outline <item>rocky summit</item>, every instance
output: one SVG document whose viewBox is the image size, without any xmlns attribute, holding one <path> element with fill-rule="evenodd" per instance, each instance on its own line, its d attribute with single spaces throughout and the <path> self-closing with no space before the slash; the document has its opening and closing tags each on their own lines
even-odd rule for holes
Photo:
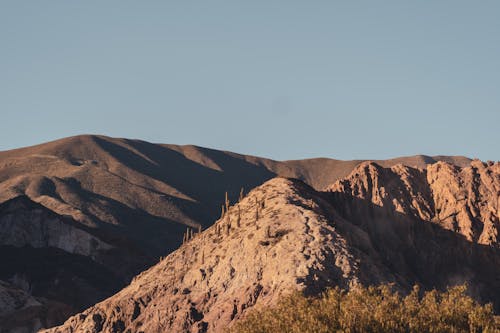
<svg viewBox="0 0 500 333">
<path fill-rule="evenodd" d="M 331 286 L 349 288 L 358 284 L 371 285 L 390 283 L 402 293 L 408 292 L 417 283 L 425 289 L 441 288 L 466 282 L 473 297 L 482 302 L 492 302 L 498 312 L 500 307 L 500 249 L 498 245 L 500 178 L 500 163 L 484 163 L 476 160 L 463 168 L 443 161 L 421 168 L 397 165 L 388 168 L 372 162 L 361 163 L 350 173 L 320 192 L 298 180 L 286 178 L 274 178 L 253 190 L 232 205 L 226 202 L 219 220 L 202 232 L 188 230 L 180 247 L 151 268 L 136 276 L 129 285 L 113 296 L 68 319 L 63 325 L 43 332 L 220 332 L 253 309 L 273 304 L 284 295 L 299 290 L 314 296 Z"/>
</svg>

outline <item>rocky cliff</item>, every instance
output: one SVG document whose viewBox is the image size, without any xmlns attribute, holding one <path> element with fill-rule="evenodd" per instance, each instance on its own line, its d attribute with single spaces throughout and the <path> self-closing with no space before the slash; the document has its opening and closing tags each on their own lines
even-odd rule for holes
<svg viewBox="0 0 500 333">
<path fill-rule="evenodd" d="M 439 162 L 422 169 L 405 166 L 400 164 L 389 168 L 384 168 L 372 162 L 366 162 L 356 167 L 349 176 L 336 182 L 327 190 L 345 197 L 351 197 L 353 201 L 358 200 L 371 203 L 386 212 L 388 217 L 401 214 L 439 225 L 443 228 L 463 235 L 467 240 L 475 243 L 500 247 L 499 229 L 500 203 L 500 163 L 484 163 L 475 159 L 468 167 L 461 168 L 444 162 Z"/>
<path fill-rule="evenodd" d="M 24 196 L 19 196 L 0 205 L 0 260 L 2 264 L 0 268 L 0 280 L 9 281 L 2 284 L 3 303 L 0 307 L 0 326 L 3 330 L 19 332 L 32 332 L 36 329 L 57 324 L 74 312 L 92 305 L 96 300 L 109 296 L 126 283 L 119 273 L 134 265 L 126 262 L 109 261 L 109 257 L 119 251 L 82 228 L 80 224 L 68 217 L 61 216 Z M 132 256 L 130 263 L 135 262 Z"/>
</svg>

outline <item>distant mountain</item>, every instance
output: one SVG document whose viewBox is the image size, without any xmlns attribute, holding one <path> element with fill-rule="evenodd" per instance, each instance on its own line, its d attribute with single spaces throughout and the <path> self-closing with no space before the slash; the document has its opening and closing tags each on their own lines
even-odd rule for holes
<svg viewBox="0 0 500 333">
<path fill-rule="evenodd" d="M 0 280 L 15 287 L 23 288 L 43 304 L 63 304 L 69 314 L 79 311 L 110 295 L 123 286 L 136 274 L 179 247 L 186 229 L 208 228 L 219 216 L 226 191 L 232 203 L 237 199 L 242 188 L 248 191 L 276 176 L 282 176 L 300 179 L 319 190 L 326 188 L 340 178 L 346 176 L 363 161 L 343 161 L 324 158 L 281 162 L 263 158 L 192 146 L 156 144 L 138 140 L 119 139 L 102 136 L 82 135 L 63 139 L 35 146 L 0 152 L 0 250 L 5 260 L 0 271 Z M 470 159 L 463 157 L 445 157 L 412 156 L 377 162 L 384 167 L 401 163 L 422 168 L 438 161 L 446 161 L 457 166 L 469 165 Z M 42 326 L 54 321 L 52 311 L 44 311 L 39 319 Z M 45 270 L 40 263 L 54 263 L 58 265 Z M 6 313 L 0 303 L 0 327 Z M 87 274 L 90 270 L 97 273 L 97 280 Z"/>
<path fill-rule="evenodd" d="M 241 318 L 253 308 L 271 305 L 296 289 L 311 295 L 317 295 L 328 287 L 338 286 L 348 288 L 357 285 L 373 285 L 390 282 L 401 292 L 409 292 L 415 283 L 428 290 L 467 283 L 472 296 L 482 302 L 493 302 L 496 310 L 500 311 L 500 240 L 499 235 L 500 163 L 485 163 L 475 160 L 467 167 L 462 168 L 442 161 L 421 170 L 400 164 L 387 168 L 372 162 L 361 163 L 347 176 L 338 180 L 324 191 L 317 191 L 297 179 L 275 178 L 252 190 L 246 197 L 227 209 L 223 217 L 202 233 L 193 235 L 177 250 L 148 270 L 135 277 L 131 284 L 113 296 L 68 319 L 64 325 L 43 332 L 52 333 L 89 332 L 219 332 Z"/>
</svg>

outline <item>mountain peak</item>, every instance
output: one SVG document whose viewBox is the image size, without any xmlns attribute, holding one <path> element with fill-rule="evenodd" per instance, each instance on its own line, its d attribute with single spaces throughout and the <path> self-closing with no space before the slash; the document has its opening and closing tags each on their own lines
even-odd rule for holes
<svg viewBox="0 0 500 333">
<path fill-rule="evenodd" d="M 345 242 L 321 212 L 325 208 L 321 195 L 300 181 L 283 178 L 274 178 L 253 190 L 239 202 L 229 208 L 222 218 L 200 234 L 196 234 L 178 249 L 152 268 L 136 277 L 131 285 L 115 296 L 68 320 L 63 328 L 55 328 L 50 332 L 66 332 L 70 328 L 80 330 L 94 330 L 98 327 L 105 331 L 117 325 L 136 331 L 205 331 L 216 332 L 244 314 L 248 308 L 273 303 L 292 290 L 318 289 L 335 283 L 346 286 L 358 282 L 355 276 L 356 263 L 345 248 Z M 336 259 L 335 264 L 327 263 L 333 255 Z"/>
</svg>

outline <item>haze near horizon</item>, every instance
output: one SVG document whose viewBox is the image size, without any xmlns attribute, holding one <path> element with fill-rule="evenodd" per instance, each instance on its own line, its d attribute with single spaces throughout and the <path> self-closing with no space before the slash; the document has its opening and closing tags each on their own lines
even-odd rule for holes
<svg viewBox="0 0 500 333">
<path fill-rule="evenodd" d="M 317 157 L 344 159 L 382 159 L 405 155 L 462 155 L 488 160 L 500 160 L 497 147 L 500 118 L 500 38 L 499 3 L 491 1 L 477 3 L 462 1 L 406 3 L 393 1 L 352 3 L 242 2 L 181 3 L 113 1 L 105 2 L 27 2 L 5 1 L 0 6 L 0 73 L 0 107 L 2 118 L 0 129 L 0 151 L 85 133 L 139 139 L 160 143 L 191 144 L 284 160 Z"/>
</svg>

